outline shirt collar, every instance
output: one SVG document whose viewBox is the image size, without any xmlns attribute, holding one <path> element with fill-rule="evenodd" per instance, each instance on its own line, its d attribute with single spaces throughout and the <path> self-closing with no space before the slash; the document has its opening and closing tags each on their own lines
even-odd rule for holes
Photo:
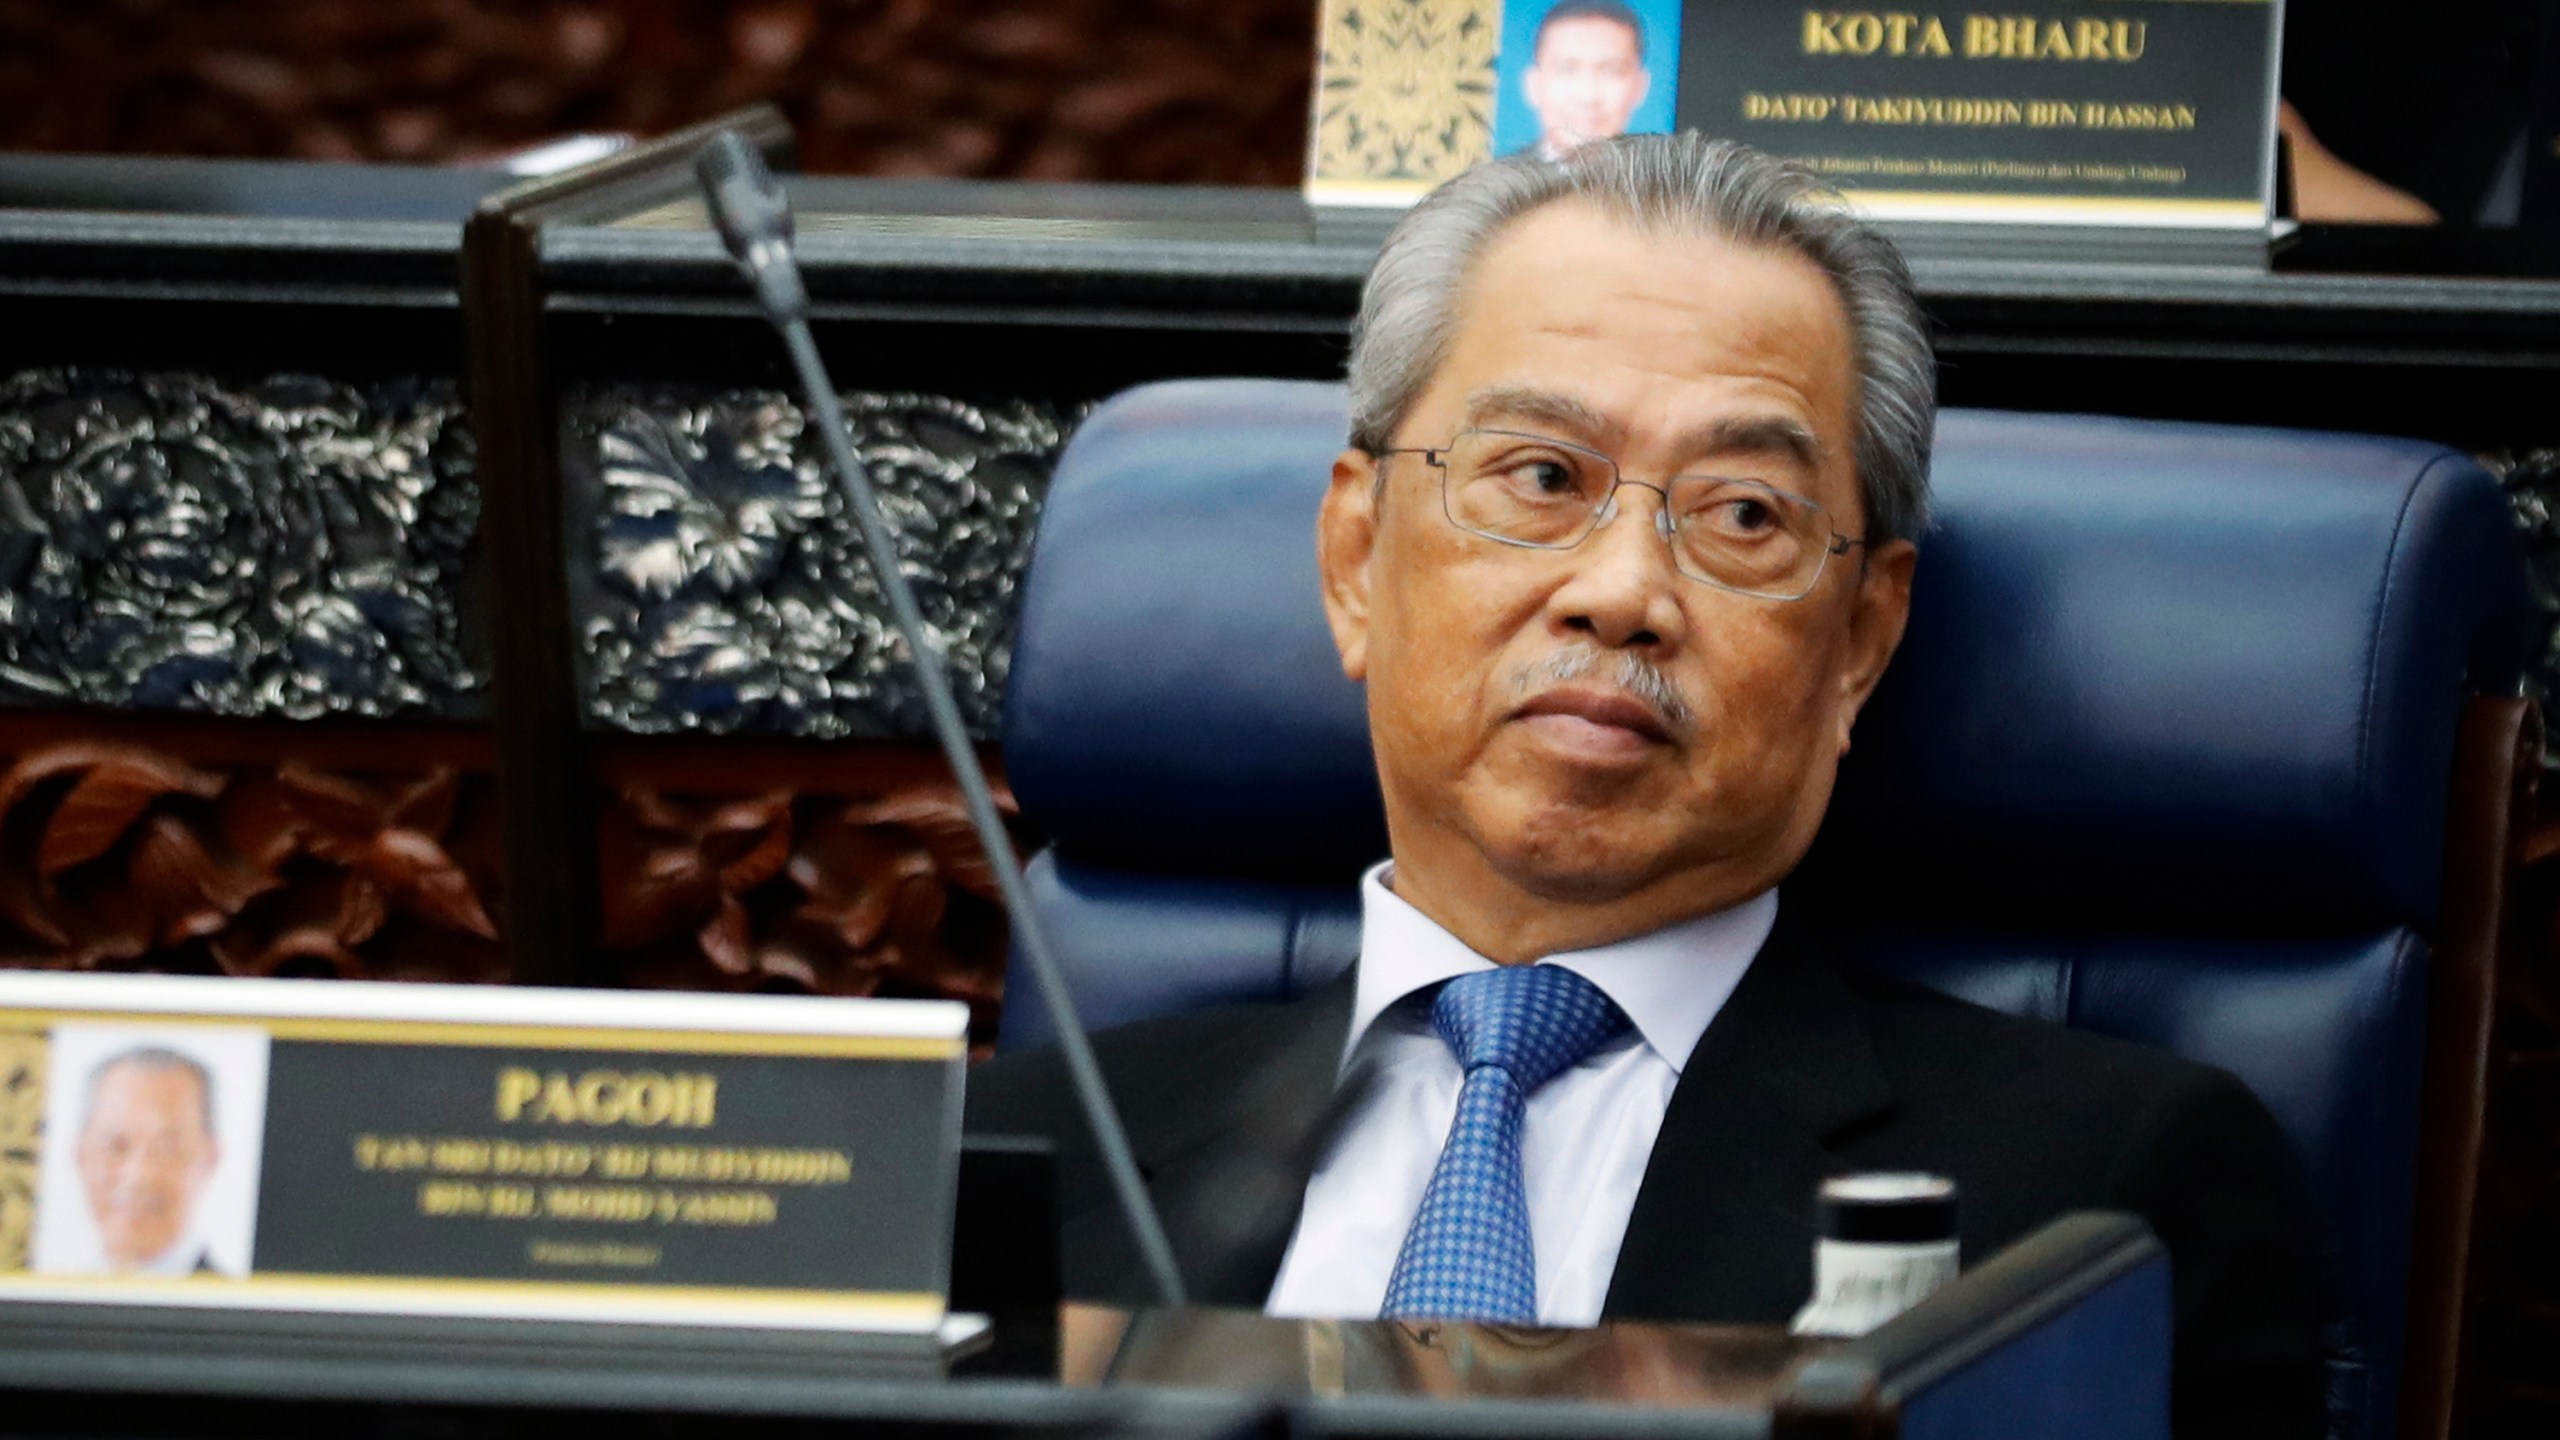
<svg viewBox="0 0 2560 1440">
<path fill-rule="evenodd" d="M 1561 965 L 1585 976 L 1620 1006 L 1648 1045 L 1678 1072 L 1763 945 L 1777 918 L 1778 894 L 1773 888 L 1730 908 L 1610 945 L 1546 956 L 1537 963 Z M 1409 995 L 1457 976 L 1494 966 L 1386 886 L 1392 862 L 1381 862 L 1362 877 L 1363 927 L 1346 1060 L 1382 1013 Z"/>
<path fill-rule="evenodd" d="M 196 1273 L 204 1264 L 204 1246 L 191 1232 L 183 1236 L 151 1260 L 137 1267 L 133 1273 L 154 1278 L 181 1278 Z"/>
</svg>

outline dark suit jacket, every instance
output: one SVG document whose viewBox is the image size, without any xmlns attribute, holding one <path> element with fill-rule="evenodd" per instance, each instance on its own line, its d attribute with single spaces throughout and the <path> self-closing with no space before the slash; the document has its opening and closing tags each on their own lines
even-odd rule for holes
<svg viewBox="0 0 2560 1440">
<path fill-rule="evenodd" d="M 1816 1191 L 1825 1175 L 1852 1170 L 1931 1170 L 1959 1182 L 1963 1253 L 1978 1261 L 2067 1209 L 2117 1209 L 2145 1216 L 2171 1253 L 2175 1297 L 2177 1425 L 2180 1435 L 2313 1436 L 2326 1429 L 2307 1212 L 2289 1145 L 2251 1093 L 2227 1073 L 2134 1045 L 2007 1016 L 1895 982 L 1846 973 L 1784 920 L 1682 1069 L 1629 1221 L 1604 1312 L 1616 1318 L 1784 1324 L 1810 1292 Z M 1358 1082 L 1335 1086 L 1353 999 L 1348 977 L 1291 1004 L 1227 1008 L 1139 1022 L 1097 1036 L 1097 1050 L 1193 1300 L 1259 1308 L 1272 1286 L 1320 1148 Z M 1059 1148 L 1062 1262 L 1069 1296 L 1144 1304 L 1147 1285 L 1054 1052 L 991 1061 L 969 1077 L 968 1127 L 974 1132 L 1050 1136 Z"/>
</svg>

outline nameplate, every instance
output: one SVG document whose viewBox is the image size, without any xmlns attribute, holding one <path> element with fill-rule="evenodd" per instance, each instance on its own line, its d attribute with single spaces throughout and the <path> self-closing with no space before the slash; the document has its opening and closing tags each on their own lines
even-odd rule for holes
<svg viewBox="0 0 2560 1440">
<path fill-rule="evenodd" d="M 1680 57 L 1681 123 L 1798 161 L 1840 189 L 1864 211 L 1889 219 L 2263 229 L 2271 213 L 2279 7 L 2270 0 L 2114 0 L 2110 3 L 2045 3 L 1867 9 L 1766 3 L 1692 5 L 1691 40 Z"/>
<path fill-rule="evenodd" d="M 967 1011 L 955 1003 L 0 972 L 0 1300 L 927 1334 L 944 1320 Z"/>
<path fill-rule="evenodd" d="M 1754 0 L 1326 0 L 1306 193 L 1318 205 L 1404 205 L 1484 158 L 1532 150 L 1555 154 L 1587 138 L 1688 129 L 1741 140 L 1812 169 L 1864 211 L 1882 219 L 2246 229 L 2267 225 L 2273 191 L 2279 6 L 2271 0 L 2032 0 L 1965 6 L 1850 7 Z"/>
</svg>

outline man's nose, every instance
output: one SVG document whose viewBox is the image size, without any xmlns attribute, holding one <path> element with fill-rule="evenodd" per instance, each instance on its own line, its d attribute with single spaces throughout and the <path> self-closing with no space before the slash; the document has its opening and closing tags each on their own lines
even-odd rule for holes
<svg viewBox="0 0 2560 1440">
<path fill-rule="evenodd" d="M 113 1172 L 119 1184 L 129 1191 L 146 1191 L 160 1188 L 179 1168 L 166 1157 L 137 1148 L 122 1158 Z"/>
<path fill-rule="evenodd" d="M 1575 572 L 1556 593 L 1555 604 L 1563 626 L 1608 647 L 1664 648 L 1678 645 L 1686 627 L 1679 601 L 1680 576 L 1671 550 L 1663 497 L 1648 486 L 1621 485 L 1603 506 L 1596 530 L 1570 553 Z"/>
</svg>

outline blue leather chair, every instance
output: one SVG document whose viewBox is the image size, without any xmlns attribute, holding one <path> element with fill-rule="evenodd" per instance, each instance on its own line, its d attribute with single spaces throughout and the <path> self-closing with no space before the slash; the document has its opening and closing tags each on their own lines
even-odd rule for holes
<svg viewBox="0 0 2560 1440">
<path fill-rule="evenodd" d="M 2338 1433 L 2434 1435 L 2449 1422 L 2480 1138 L 2483 1062 L 2514 767 L 2539 741 L 2531 706 L 2512 698 L 2532 612 L 2520 549 L 2500 487 L 2466 458 L 2414 441 L 2081 417 L 1947 412 L 1938 431 L 1936 527 L 1924 543 L 1908 640 L 1859 729 L 1831 817 L 1790 899 L 1844 932 L 1855 958 L 1992 1006 L 2158 1045 L 2230 1069 L 2257 1090 L 2295 1143 L 2326 1218 L 2337 1286 L 2331 1375 Z M 1312 548 L 1315 507 L 1347 426 L 1338 386 L 1213 380 L 1149 386 L 1114 399 L 1085 422 L 1057 469 L 1025 587 L 1003 733 L 1009 775 L 1027 814 L 1052 838 L 1032 877 L 1086 1019 L 1096 1027 L 1184 1007 L 1290 995 L 1338 974 L 1357 954 L 1356 872 L 1385 851 L 1360 691 L 1341 677 L 1320 611 Z M 1004 1016 L 1007 1048 L 1039 1042 L 1049 1019 L 1027 993 Z"/>
</svg>

